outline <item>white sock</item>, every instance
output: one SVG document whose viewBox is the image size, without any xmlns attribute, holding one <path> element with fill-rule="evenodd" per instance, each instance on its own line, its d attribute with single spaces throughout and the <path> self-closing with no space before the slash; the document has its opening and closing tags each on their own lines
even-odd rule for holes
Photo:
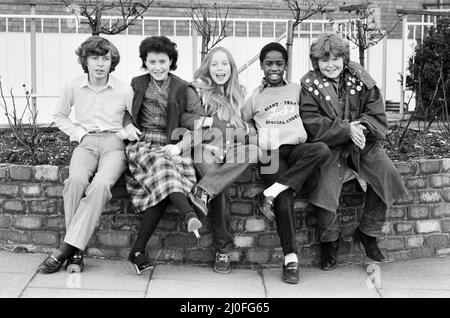
<svg viewBox="0 0 450 318">
<path fill-rule="evenodd" d="M 290 187 L 276 182 L 268 188 L 263 191 L 263 194 L 267 197 L 271 196 L 275 198 L 282 192 L 288 189 Z"/>
<path fill-rule="evenodd" d="M 286 255 L 285 256 L 285 265 L 286 265 L 291 262 L 295 262 L 298 263 L 298 261 L 297 254 L 295 253 L 290 253 Z"/>
</svg>

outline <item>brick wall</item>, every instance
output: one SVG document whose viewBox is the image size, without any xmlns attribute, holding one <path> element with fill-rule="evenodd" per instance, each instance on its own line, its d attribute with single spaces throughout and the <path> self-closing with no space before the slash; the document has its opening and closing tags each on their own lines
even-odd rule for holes
<svg viewBox="0 0 450 318">
<path fill-rule="evenodd" d="M 394 260 L 450 254 L 450 159 L 395 163 L 409 190 L 409 196 L 400 200 L 390 209 L 386 235 L 381 239 L 380 246 L 388 259 Z M 65 226 L 62 195 L 63 181 L 68 175 L 68 167 L 0 165 L 0 246 L 16 251 L 47 252 L 58 246 L 64 237 Z M 241 264 L 261 263 L 266 264 L 278 264 L 283 256 L 274 224 L 257 215 L 256 196 L 263 188 L 261 180 L 254 170 L 250 169 L 227 190 L 232 216 L 231 225 L 236 247 L 231 254 L 232 260 Z M 152 257 L 164 262 L 170 261 L 203 263 L 212 261 L 214 256 L 210 220 L 206 220 L 198 242 L 193 234 L 186 232 L 181 216 L 170 206 L 147 246 L 147 251 Z M 140 223 L 140 216 L 134 213 L 121 180 L 113 189 L 114 199 L 105 207 L 102 217 L 86 250 L 87 255 L 126 258 Z M 352 235 L 362 211 L 364 201 L 361 190 L 357 184 L 351 182 L 345 185 L 341 197 L 339 216 L 344 241 L 340 249 L 340 262 L 352 261 L 357 262 L 365 258 L 360 247 L 352 242 Z M 295 204 L 296 215 L 297 239 L 301 264 L 306 266 L 318 264 L 320 251 L 312 208 L 304 199 L 298 197 Z"/>
</svg>

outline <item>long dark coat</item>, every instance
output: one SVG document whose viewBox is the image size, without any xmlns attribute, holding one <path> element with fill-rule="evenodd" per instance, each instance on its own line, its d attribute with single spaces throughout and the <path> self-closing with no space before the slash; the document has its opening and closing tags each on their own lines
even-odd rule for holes
<svg viewBox="0 0 450 318">
<path fill-rule="evenodd" d="M 309 71 L 301 80 L 301 102 L 300 111 L 308 137 L 311 142 L 321 141 L 327 144 L 331 151 L 331 155 L 325 164 L 319 169 L 316 187 L 310 193 L 310 202 L 327 210 L 335 212 L 339 205 L 339 199 L 347 166 L 354 169 L 362 179 L 369 183 L 389 209 L 396 196 L 405 194 L 406 190 L 401 177 L 394 165 L 377 142 L 384 138 L 387 131 L 387 121 L 381 94 L 375 82 L 365 70 L 358 64 L 352 61 L 343 70 L 337 92 L 329 79 L 323 76 L 319 70 Z M 350 140 L 350 122 L 358 120 L 365 126 L 366 144 L 365 149 L 361 150 Z"/>
</svg>

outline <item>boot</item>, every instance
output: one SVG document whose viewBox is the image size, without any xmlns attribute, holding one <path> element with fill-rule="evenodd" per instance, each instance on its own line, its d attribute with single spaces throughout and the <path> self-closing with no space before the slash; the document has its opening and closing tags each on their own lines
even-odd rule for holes
<svg viewBox="0 0 450 318">
<path fill-rule="evenodd" d="M 355 242 L 360 242 L 364 246 L 367 257 L 375 261 L 382 262 L 386 259 L 385 258 L 379 249 L 376 238 L 374 237 L 369 236 L 360 231 L 359 227 L 355 230 L 353 238 Z"/>
</svg>

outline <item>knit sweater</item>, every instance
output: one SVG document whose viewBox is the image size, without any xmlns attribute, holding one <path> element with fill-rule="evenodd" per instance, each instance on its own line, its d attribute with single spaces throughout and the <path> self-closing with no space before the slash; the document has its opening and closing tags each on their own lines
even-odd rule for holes
<svg viewBox="0 0 450 318">
<path fill-rule="evenodd" d="M 261 149 L 266 150 L 276 150 L 282 145 L 297 144 L 306 142 L 307 136 L 299 111 L 299 98 L 300 88 L 298 84 L 294 83 L 289 83 L 280 87 L 258 87 L 247 100 L 243 110 L 243 114 L 244 120 L 249 121 L 253 120 L 258 133 L 258 144 Z"/>
</svg>

